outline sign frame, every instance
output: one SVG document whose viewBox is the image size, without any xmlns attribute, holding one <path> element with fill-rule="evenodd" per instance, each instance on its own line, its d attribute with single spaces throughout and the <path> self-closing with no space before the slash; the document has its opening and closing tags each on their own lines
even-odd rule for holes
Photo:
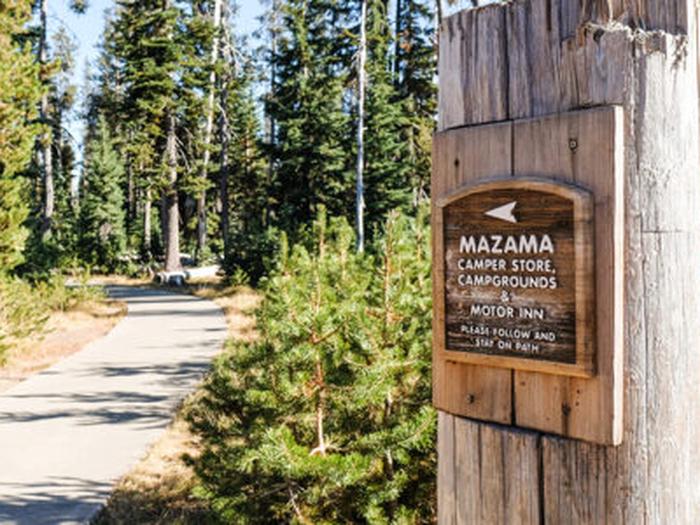
<svg viewBox="0 0 700 525">
<path fill-rule="evenodd" d="M 595 205 L 591 192 L 578 186 L 552 179 L 530 176 L 490 178 L 475 181 L 461 187 L 435 201 L 436 227 L 434 232 L 436 276 L 436 327 L 439 332 L 437 340 L 444 343 L 437 350 L 438 357 L 446 361 L 572 377 L 590 378 L 596 375 L 595 281 L 594 225 Z M 556 195 L 573 202 L 573 239 L 575 272 L 575 365 L 539 358 L 514 357 L 452 350 L 447 348 L 446 312 L 447 307 L 446 286 L 445 210 L 451 204 L 475 194 L 504 189 L 527 190 Z"/>
</svg>

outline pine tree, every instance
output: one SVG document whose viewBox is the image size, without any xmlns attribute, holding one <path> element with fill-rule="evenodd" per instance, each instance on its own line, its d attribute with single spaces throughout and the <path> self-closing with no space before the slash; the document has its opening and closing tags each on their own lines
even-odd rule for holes
<svg viewBox="0 0 700 525">
<path fill-rule="evenodd" d="M 115 53 L 123 69 L 121 75 L 124 86 L 124 101 L 120 111 L 131 124 L 129 131 L 131 158 L 143 189 L 144 241 L 144 251 L 147 256 L 151 253 L 151 204 L 154 193 L 161 193 L 162 213 L 167 219 L 164 223 L 165 264 L 166 270 L 171 271 L 180 268 L 179 252 L 180 228 L 178 169 L 178 129 L 177 122 L 179 118 L 177 72 L 182 59 L 182 43 L 179 38 L 178 23 L 181 17 L 181 10 L 169 0 L 149 0 L 145 1 L 119 0 L 116 14 L 114 33 L 116 38 Z"/>
<path fill-rule="evenodd" d="M 120 37 L 114 14 L 112 11 L 106 13 L 105 28 L 100 43 L 100 53 L 95 64 L 88 64 L 84 89 L 85 105 L 83 115 L 86 126 L 86 132 L 83 139 L 86 144 L 91 142 L 97 133 L 100 124 L 103 120 L 108 128 L 115 148 L 124 160 L 126 174 L 124 182 L 124 189 L 128 237 L 126 242 L 130 248 L 142 246 L 141 231 L 139 227 L 138 206 L 138 196 L 142 189 L 139 183 L 143 181 L 137 176 L 134 158 L 137 147 L 133 140 L 134 133 L 133 112 L 128 110 L 125 94 L 124 69 L 119 56 L 119 43 L 124 40 Z"/>
<path fill-rule="evenodd" d="M 410 154 L 410 145 L 406 142 L 405 130 L 412 124 L 405 103 L 401 99 L 391 79 L 390 32 L 384 0 L 369 0 L 368 25 L 368 43 L 369 47 L 366 130 L 366 176 L 365 199 L 367 221 L 371 231 L 382 225 L 389 212 L 396 209 L 407 211 L 413 201 Z"/>
<path fill-rule="evenodd" d="M 288 232 L 294 232 L 301 226 L 310 225 L 320 206 L 325 206 L 331 215 L 351 216 L 353 208 L 353 165 L 351 127 L 345 97 L 351 57 L 348 37 L 343 29 L 349 17 L 349 9 L 329 0 L 289 0 L 281 8 L 280 36 L 276 39 L 277 53 L 272 59 L 275 65 L 276 77 L 275 90 L 269 98 L 268 113 L 276 124 L 276 132 L 273 161 L 276 170 L 273 192 L 278 203 L 276 210 L 278 224 Z"/>
<path fill-rule="evenodd" d="M 214 130 L 216 108 L 215 104 L 217 92 L 217 68 L 220 58 L 220 51 L 222 36 L 223 0 L 213 0 L 213 5 L 208 5 L 211 9 L 211 14 L 207 21 L 212 33 L 208 41 L 207 51 L 210 51 L 207 83 L 206 90 L 205 119 L 203 135 L 203 155 L 200 176 L 204 181 L 208 180 L 208 173 L 211 155 L 211 146 Z M 207 191 L 205 187 L 197 197 L 197 229 L 196 252 L 198 260 L 204 255 L 207 241 Z"/>
<path fill-rule="evenodd" d="M 268 230 L 267 213 L 272 204 L 268 179 L 268 168 L 261 143 L 260 126 L 254 101 L 251 73 L 244 66 L 236 78 L 232 78 L 225 91 L 227 95 L 224 103 L 227 134 L 225 156 L 233 160 L 226 169 L 223 162 L 221 176 L 226 187 L 222 194 L 223 215 L 229 225 L 223 233 L 226 237 L 225 266 L 230 275 L 242 269 L 254 284 L 268 271 L 278 245 L 274 241 L 275 231 Z"/>
<path fill-rule="evenodd" d="M 51 131 L 55 125 L 51 113 L 50 97 L 53 89 L 52 76 L 56 69 L 56 64 L 52 62 L 49 53 L 49 30 L 48 26 L 49 8 L 49 0 L 34 0 L 39 12 L 39 30 L 37 50 L 37 58 L 41 68 L 42 79 L 45 88 L 40 101 L 40 115 L 42 122 L 48 126 L 39 139 L 42 162 L 42 181 L 43 185 L 40 230 L 41 237 L 46 240 L 50 238 L 54 220 L 55 204 L 55 198 L 54 153 L 56 146 L 53 141 L 54 135 Z M 72 10 L 78 13 L 85 13 L 89 3 L 85 0 L 70 0 L 69 5 Z"/>
<path fill-rule="evenodd" d="M 52 128 L 51 138 L 53 166 L 52 170 L 54 203 L 53 219 L 51 223 L 51 236 L 41 239 L 41 247 L 35 244 L 32 258 L 42 258 L 45 267 L 61 267 L 69 264 L 73 261 L 77 247 L 76 229 L 77 211 L 73 185 L 75 173 L 76 156 L 73 146 L 73 141 L 68 129 L 68 124 L 71 120 L 76 98 L 77 89 L 73 82 L 75 67 L 74 55 L 78 45 L 63 27 L 53 34 L 52 56 L 56 69 L 51 81 L 51 90 L 49 100 L 49 118 Z"/>
<path fill-rule="evenodd" d="M 26 38 L 26 25 L 30 18 L 32 1 L 16 1 L 0 5 L 0 273 L 8 272 L 22 262 L 22 254 L 27 235 L 23 224 L 29 213 L 26 188 L 20 175 L 29 162 L 36 137 L 40 130 L 36 122 L 38 105 L 42 92 L 38 66 L 34 62 L 30 44 Z"/>
<path fill-rule="evenodd" d="M 361 0 L 360 29 L 357 63 L 357 82 L 358 86 L 357 93 L 357 150 L 356 173 L 356 226 L 358 251 L 363 251 L 365 243 L 365 200 L 364 177 L 365 160 L 364 153 L 365 111 L 367 40 L 367 0 Z"/>
<path fill-rule="evenodd" d="M 124 167 L 114 146 L 106 123 L 103 119 L 99 125 L 96 135 L 88 146 L 89 153 L 84 175 L 83 194 L 81 199 L 80 214 L 80 232 L 82 259 L 91 266 L 114 272 L 119 263 L 119 256 L 123 254 L 126 246 L 125 216 L 123 188 Z"/>
<path fill-rule="evenodd" d="M 188 416 L 204 445 L 204 453 L 195 463 L 202 482 L 200 493 L 210 498 L 225 523 L 429 523 L 435 518 L 435 413 L 430 407 L 430 272 L 429 237 L 424 213 L 417 221 L 391 215 L 384 236 L 371 251 L 382 255 L 357 254 L 353 232 L 345 220 L 327 220 L 322 215 L 314 226 L 314 248 L 309 250 L 297 244 L 291 251 L 283 249 L 278 269 L 270 279 L 258 318 L 259 341 L 233 346 L 217 361 L 202 398 Z"/>
<path fill-rule="evenodd" d="M 437 108 L 437 88 L 435 77 L 437 70 L 436 37 L 434 27 L 434 4 L 429 0 L 397 0 L 397 11 L 396 54 L 394 58 L 396 65 L 395 83 L 404 106 L 404 113 L 407 123 L 402 134 L 409 147 L 409 154 L 405 160 L 411 168 L 411 182 L 416 202 L 425 199 L 429 190 L 429 179 L 431 171 L 431 146 Z"/>
<path fill-rule="evenodd" d="M 210 255 L 209 233 L 216 230 L 217 218 L 212 209 L 213 173 L 217 173 L 217 154 L 220 147 L 213 139 L 220 109 L 217 99 L 223 67 L 219 50 L 223 35 L 222 21 L 224 12 L 223 3 L 218 0 L 188 0 L 182 5 L 179 40 L 182 46 L 182 62 L 179 68 L 178 94 L 179 102 L 179 127 L 182 131 L 178 139 L 181 144 L 180 189 L 185 198 L 182 208 L 183 238 L 188 250 L 192 249 L 197 263 Z"/>
</svg>

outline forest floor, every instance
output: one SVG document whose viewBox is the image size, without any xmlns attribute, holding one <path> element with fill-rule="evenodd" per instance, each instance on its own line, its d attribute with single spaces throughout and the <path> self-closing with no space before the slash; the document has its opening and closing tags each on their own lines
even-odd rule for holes
<svg viewBox="0 0 700 525">
<path fill-rule="evenodd" d="M 135 467 L 118 482 L 106 506 L 93 522 L 93 525 L 148 523 L 154 524 L 179 523 L 184 524 L 205 523 L 213 520 L 206 502 L 195 497 L 192 493 L 197 481 L 192 468 L 183 460 L 186 455 L 196 457 L 199 451 L 198 439 L 190 432 L 184 419 L 184 415 L 190 403 L 195 403 L 198 395 L 196 391 L 183 402 L 172 424 Z M 255 337 L 255 324 L 253 312 L 260 302 L 260 295 L 250 288 L 228 286 L 219 280 L 203 280 L 175 290 L 214 301 L 224 310 L 228 326 L 228 339 L 252 341 Z"/>
<path fill-rule="evenodd" d="M 90 343 L 106 335 L 126 314 L 126 304 L 121 301 L 107 299 L 89 301 L 80 304 L 68 311 L 52 312 L 43 330 L 14 342 L 13 347 L 8 354 L 6 363 L 0 367 L 0 393 L 30 376 L 47 368 L 68 356 L 80 350 Z"/>
</svg>

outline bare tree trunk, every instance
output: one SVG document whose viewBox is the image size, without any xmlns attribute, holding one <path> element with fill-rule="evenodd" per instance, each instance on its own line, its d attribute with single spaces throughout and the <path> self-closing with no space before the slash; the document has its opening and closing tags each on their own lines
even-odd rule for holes
<svg viewBox="0 0 700 525">
<path fill-rule="evenodd" d="M 161 190 L 160 199 L 160 203 L 158 208 L 159 212 L 159 217 L 161 234 L 164 252 L 165 257 L 165 251 L 167 248 L 168 222 L 168 211 L 167 190 Z"/>
<path fill-rule="evenodd" d="M 136 216 L 136 190 L 133 169 L 133 162 L 127 160 L 126 164 L 127 176 L 127 214 L 128 228 L 130 229 Z M 128 137 L 131 143 L 132 138 L 132 133 L 130 132 Z"/>
<path fill-rule="evenodd" d="M 55 203 L 54 180 L 52 149 L 53 138 L 52 133 L 52 128 L 49 124 L 49 93 L 46 85 L 40 101 L 40 117 L 43 124 L 49 128 L 40 138 L 42 151 L 43 171 L 43 191 L 42 236 L 50 235 L 53 219 Z M 48 10 L 48 0 L 41 0 L 40 9 L 40 26 L 39 59 L 42 68 L 43 82 L 48 84 L 46 69 L 48 62 L 48 28 L 47 24 Z"/>
<path fill-rule="evenodd" d="M 149 262 L 152 258 L 152 224 L 151 220 L 152 200 L 152 194 L 150 186 L 146 188 L 144 195 L 144 207 L 143 214 L 144 212 L 143 233 L 143 252 L 144 258 Z M 142 171 L 142 167 L 140 167 L 140 171 Z"/>
<path fill-rule="evenodd" d="M 402 39 L 401 36 L 401 22 L 402 0 L 396 0 L 395 11 L 394 47 L 393 68 L 393 78 L 394 86 L 398 87 L 400 83 L 400 63 L 399 58 Z M 436 0 L 439 5 L 440 0 Z"/>
<path fill-rule="evenodd" d="M 171 113 L 168 117 L 168 130 L 166 151 L 168 168 L 168 187 L 166 191 L 166 196 L 167 226 L 165 234 L 166 251 L 165 258 L 165 271 L 169 272 L 181 270 L 179 239 L 179 214 L 177 180 L 177 148 L 175 118 Z"/>
<path fill-rule="evenodd" d="M 625 288 L 624 311 L 624 427 L 622 444 L 617 447 L 600 445 L 439 413 L 439 523 L 627 524 L 695 524 L 700 520 L 700 428 L 695 411 L 700 394 L 700 355 L 695 348 L 700 336 L 700 267 L 699 162 L 697 16 L 695 3 L 688 0 L 639 0 L 631 1 L 530 0 L 501 3 L 463 11 L 442 20 L 440 43 L 440 130 L 558 114 L 585 107 L 617 105 L 625 112 L 620 154 L 624 155 Z M 576 399 L 575 380 L 551 376 L 532 379 L 532 374 L 516 371 L 506 377 L 505 411 L 510 420 L 518 421 L 520 404 L 534 398 Z M 476 375 L 463 367 L 465 381 L 477 384 L 492 373 L 482 368 Z M 533 165 L 541 160 L 530 151 L 520 153 Z M 469 157 L 476 164 L 491 151 L 481 151 Z"/>
<path fill-rule="evenodd" d="M 220 229 L 224 247 L 224 255 L 227 256 L 229 249 L 230 230 L 229 199 L 229 134 L 228 119 L 226 115 L 222 115 L 220 130 L 221 151 L 219 181 L 219 190 L 221 202 L 221 206 Z M 221 92 L 222 106 L 225 108 L 227 93 L 226 87 Z"/>
<path fill-rule="evenodd" d="M 210 62 L 212 69 L 209 76 L 209 89 L 207 97 L 206 120 L 204 138 L 204 150 L 202 168 L 200 176 L 206 182 L 208 175 L 208 168 L 211 154 L 210 148 L 213 130 L 215 107 L 215 96 L 217 81 L 217 76 L 214 68 L 218 60 L 219 52 L 222 5 L 222 0 L 214 0 L 214 18 L 213 23 L 215 32 L 212 43 Z M 204 252 L 206 244 L 207 229 L 206 206 L 206 190 L 202 190 L 197 199 L 197 240 L 196 261 L 200 260 Z"/>
<path fill-rule="evenodd" d="M 367 10 L 367 0 L 361 0 L 360 39 L 358 53 L 358 107 L 357 140 L 356 183 L 356 213 L 357 247 L 358 252 L 364 251 L 365 238 L 364 219 L 364 210 L 365 206 L 364 197 L 364 152 L 365 98 L 367 41 L 366 34 Z"/>
<path fill-rule="evenodd" d="M 223 32 L 221 43 L 221 55 L 227 66 L 226 71 L 220 80 L 221 88 L 219 96 L 221 109 L 220 122 L 220 136 L 221 148 L 219 182 L 219 197 L 221 201 L 220 233 L 224 248 L 224 258 L 230 251 L 230 198 L 229 191 L 230 161 L 229 157 L 230 133 L 228 113 L 228 89 L 229 83 L 238 73 L 237 63 L 234 54 L 234 41 L 227 29 L 230 25 L 230 11 L 227 4 L 222 4 L 221 23 Z"/>
<path fill-rule="evenodd" d="M 270 66 L 270 96 L 274 98 L 276 89 L 277 75 L 276 62 L 277 44 L 279 33 L 278 18 L 279 4 L 279 0 L 273 0 L 270 24 L 271 57 Z M 267 179 L 267 187 L 270 188 L 273 180 L 275 167 L 274 162 L 275 155 L 274 148 L 276 144 L 277 130 L 276 121 L 272 114 L 269 118 L 269 131 L 270 155 L 268 160 Z M 268 226 L 270 218 L 270 207 L 266 206 L 262 213 L 262 222 L 264 227 Z"/>
</svg>

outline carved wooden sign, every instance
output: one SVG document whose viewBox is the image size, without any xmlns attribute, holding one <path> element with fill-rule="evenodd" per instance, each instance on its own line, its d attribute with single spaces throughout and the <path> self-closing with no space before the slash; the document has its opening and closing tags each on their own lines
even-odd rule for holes
<svg viewBox="0 0 700 525">
<path fill-rule="evenodd" d="M 511 178 L 472 185 L 436 202 L 441 230 L 436 232 L 437 264 L 442 265 L 442 275 L 437 285 L 442 287 L 444 303 L 444 337 L 446 358 L 467 363 L 590 378 L 594 373 L 594 311 L 593 205 L 591 195 L 585 190 L 557 182 L 528 178 Z"/>
</svg>

